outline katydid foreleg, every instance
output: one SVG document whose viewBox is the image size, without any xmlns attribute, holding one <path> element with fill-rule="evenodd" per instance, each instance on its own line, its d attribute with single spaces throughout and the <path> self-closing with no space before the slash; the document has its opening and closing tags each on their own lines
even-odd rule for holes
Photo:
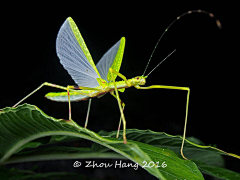
<svg viewBox="0 0 240 180">
<path fill-rule="evenodd" d="M 190 88 L 188 87 L 182 87 L 172 86 L 158 85 L 154 85 L 147 87 L 141 87 L 138 85 L 136 85 L 135 88 L 140 89 L 151 89 L 156 88 L 171 89 L 182 90 L 186 90 L 188 91 L 187 96 L 186 108 L 185 119 L 184 130 L 182 143 L 181 147 L 181 151 L 180 149 L 182 157 L 187 160 L 188 159 L 184 156 L 183 151 L 184 141 L 185 143 L 186 129 L 187 122 L 188 110 L 189 102 Z"/>
</svg>

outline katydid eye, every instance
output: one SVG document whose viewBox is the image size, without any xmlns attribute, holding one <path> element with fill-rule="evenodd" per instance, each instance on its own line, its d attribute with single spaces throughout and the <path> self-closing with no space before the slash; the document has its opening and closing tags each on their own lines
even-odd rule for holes
<svg viewBox="0 0 240 180">
<path fill-rule="evenodd" d="M 139 77 L 135 78 L 138 80 L 139 80 Z"/>
</svg>

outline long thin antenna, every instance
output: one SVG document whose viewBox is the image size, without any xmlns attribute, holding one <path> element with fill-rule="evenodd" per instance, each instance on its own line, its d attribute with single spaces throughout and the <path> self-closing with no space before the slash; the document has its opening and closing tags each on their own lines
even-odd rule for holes
<svg viewBox="0 0 240 180">
<path fill-rule="evenodd" d="M 157 65 L 148 73 L 147 77 L 161 64 L 162 63 L 170 56 L 176 51 L 176 49 L 173 51 L 166 57 Z"/>
<path fill-rule="evenodd" d="M 194 13 L 201 13 L 209 15 L 212 18 L 214 18 L 219 29 L 223 28 L 222 27 L 220 22 L 213 14 L 203 10 L 191 10 L 193 11 L 189 11 L 185 13 L 184 13 L 176 18 L 165 30 L 162 35 L 161 35 L 154 48 L 149 59 L 143 74 L 143 77 L 147 69 L 153 55 L 160 41 L 165 34 L 172 25 L 178 20 L 182 17 L 186 15 L 188 15 Z"/>
</svg>

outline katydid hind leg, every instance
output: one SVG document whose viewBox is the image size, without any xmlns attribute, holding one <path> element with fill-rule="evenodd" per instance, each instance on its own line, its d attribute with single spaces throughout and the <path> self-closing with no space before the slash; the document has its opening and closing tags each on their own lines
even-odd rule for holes
<svg viewBox="0 0 240 180">
<path fill-rule="evenodd" d="M 29 97 L 35 93 L 39 90 L 44 86 L 47 86 L 56 88 L 66 90 L 68 89 L 65 87 L 50 83 L 46 82 L 43 83 L 37 88 L 26 96 L 13 106 L 14 107 L 16 107 L 17 106 Z"/>
</svg>

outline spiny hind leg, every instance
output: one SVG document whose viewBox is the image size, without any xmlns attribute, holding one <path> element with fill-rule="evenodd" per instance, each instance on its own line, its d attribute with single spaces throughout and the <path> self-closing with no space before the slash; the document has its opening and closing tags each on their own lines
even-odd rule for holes
<svg viewBox="0 0 240 180">
<path fill-rule="evenodd" d="M 141 87 L 138 85 L 136 85 L 135 88 L 140 89 L 151 89 L 155 88 L 168 89 L 185 90 L 188 91 L 187 96 L 186 108 L 185 119 L 184 130 L 182 143 L 181 148 L 181 154 L 184 159 L 189 160 L 184 156 L 183 152 L 183 149 L 185 140 L 186 132 L 187 121 L 188 111 L 189 101 L 190 89 L 189 87 L 185 87 L 171 86 L 159 85 L 155 85 L 147 87 Z"/>
<path fill-rule="evenodd" d="M 60 89 L 67 90 L 67 88 L 65 87 L 50 83 L 46 82 L 43 83 L 37 88 L 26 96 L 13 106 L 14 107 L 16 107 L 17 106 L 29 97 L 39 90 L 44 86 L 48 86 Z"/>
<path fill-rule="evenodd" d="M 121 115 L 120 114 L 120 119 L 117 133 L 116 138 L 120 137 L 119 136 L 119 133 L 121 125 L 121 121 L 122 121 Z M 120 99 L 122 107 L 122 111 L 124 111 L 125 105 L 125 103 Z M 113 98 L 114 96 L 117 100 L 116 94 L 115 96 L 114 92 L 110 92 L 111 94 L 112 96 L 113 94 Z"/>
</svg>

